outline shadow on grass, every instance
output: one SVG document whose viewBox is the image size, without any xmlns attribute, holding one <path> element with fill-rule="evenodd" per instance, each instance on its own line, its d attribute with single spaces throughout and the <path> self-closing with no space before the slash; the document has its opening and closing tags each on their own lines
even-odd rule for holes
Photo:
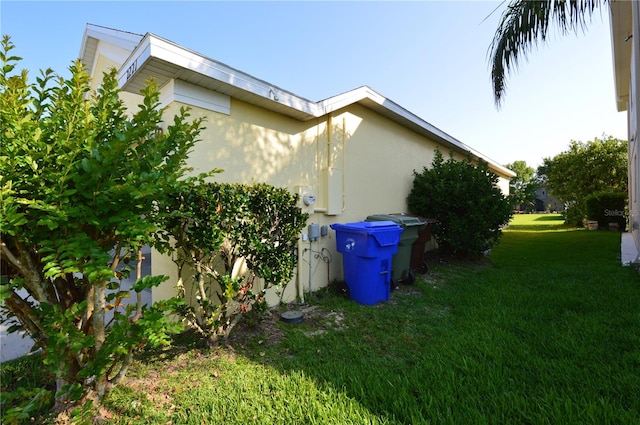
<svg viewBox="0 0 640 425">
<path fill-rule="evenodd" d="M 270 323 L 260 331 L 235 336 L 233 344 L 235 350 L 254 362 L 276 369 L 283 377 L 302 373 L 314 381 L 318 388 L 329 393 L 341 393 L 378 419 L 371 424 L 428 423 L 436 419 L 436 412 L 446 411 L 446 406 L 439 404 L 444 400 L 454 400 L 456 387 L 436 382 L 438 374 L 433 371 L 440 365 L 434 335 L 450 332 L 450 307 L 427 301 L 424 290 L 432 290 L 442 283 L 427 276 L 412 285 L 401 285 L 392 292 L 388 301 L 371 306 L 359 305 L 334 292 L 321 290 L 309 306 L 303 323 L 297 324 L 286 323 L 273 316 Z M 268 330 L 270 326 L 278 328 L 283 336 L 271 344 L 267 339 L 275 332 Z M 438 398 L 433 396 L 433 391 L 439 392 Z M 252 349 L 259 343 L 259 350 Z"/>
<path fill-rule="evenodd" d="M 638 292 L 634 273 L 621 269 L 614 259 L 620 242 L 613 234 L 580 231 L 573 233 L 505 236 L 505 245 L 498 248 L 492 265 L 454 263 L 439 267 L 411 286 L 402 286 L 391 294 L 390 301 L 373 306 L 362 306 L 328 293 L 317 301 L 318 309 L 301 324 L 284 324 L 275 319 L 274 324 L 285 336 L 269 346 L 265 334 L 258 333 L 235 345 L 236 350 L 254 362 L 276 369 L 283 377 L 303 372 L 320 389 L 343 394 L 377 417 L 379 423 L 480 423 L 488 416 L 502 418 L 502 423 L 527 423 L 526 418 L 552 418 L 552 422 L 566 419 L 566 423 L 605 423 L 617 415 L 629 424 L 639 419 L 635 395 L 638 379 L 628 380 L 623 371 L 632 365 L 614 352 L 621 351 L 638 354 L 638 343 L 626 335 L 637 327 L 636 305 L 625 300 L 636 299 Z M 559 217 L 536 216 L 518 225 L 540 232 L 560 228 L 570 230 Z M 607 407 L 601 409 L 592 401 L 611 380 L 625 390 L 611 392 Z M 557 362 L 571 364 L 575 356 L 584 360 L 586 366 L 557 369 Z M 536 404 L 553 399 L 548 410 L 537 409 Z M 342 314 L 338 325 L 329 318 L 336 312 Z M 608 305 L 596 294 L 608 292 Z M 559 398 L 555 391 L 560 387 L 567 394 Z M 612 367 L 602 371 L 602 358 Z M 619 326 L 622 331 L 618 335 L 610 330 Z M 588 391 L 584 385 L 585 379 L 591 381 Z M 531 387 L 536 401 L 531 403 Z M 588 341 L 588 349 L 579 350 Z M 578 413 L 593 410 L 599 413 Z"/>
<path fill-rule="evenodd" d="M 553 222 L 557 223 L 560 222 L 564 223 L 564 218 L 560 215 L 540 215 L 533 219 L 537 222 Z"/>
<path fill-rule="evenodd" d="M 193 396 L 181 396 L 173 423 L 200 423 L 194 415 L 201 414 L 212 424 L 213 413 L 242 410 L 251 414 L 224 420 L 229 424 L 250 422 L 258 408 L 264 416 L 262 423 L 366 423 L 370 424 L 485 423 L 488 416 L 504 423 L 640 423 L 640 404 L 636 396 L 640 380 L 627 372 L 637 366 L 638 287 L 636 273 L 621 268 L 615 259 L 620 244 L 616 234 L 605 232 L 513 233 L 505 236 L 485 264 L 453 262 L 446 264 L 431 263 L 430 272 L 412 285 L 402 285 L 391 293 L 390 300 L 370 307 L 348 301 L 340 291 L 320 290 L 305 305 L 280 307 L 306 310 L 303 323 L 282 322 L 279 310 L 271 311 L 256 330 L 242 321 L 231 335 L 228 346 L 211 352 L 190 341 L 187 334 L 175 342 L 175 349 L 162 354 L 174 364 L 158 364 L 175 375 L 179 369 L 190 372 L 178 376 Z M 565 227 L 561 217 L 544 215 L 515 218 L 515 225 L 541 232 Z M 132 389 L 132 394 L 148 393 L 157 375 Z M 193 415 L 194 420 L 181 420 L 179 415 Z M 214 383 L 204 386 L 207 376 Z"/>
</svg>

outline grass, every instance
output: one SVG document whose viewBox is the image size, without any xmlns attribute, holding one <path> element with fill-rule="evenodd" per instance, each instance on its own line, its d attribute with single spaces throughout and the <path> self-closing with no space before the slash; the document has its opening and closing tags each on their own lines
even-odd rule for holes
<svg viewBox="0 0 640 425">
<path fill-rule="evenodd" d="M 179 338 L 171 349 L 146 353 L 138 359 L 124 383 L 109 394 L 102 414 L 111 424 L 196 424 L 209 423 L 246 424 L 640 424 L 640 277 L 634 269 L 619 266 L 620 233 L 565 228 L 557 215 L 519 215 L 515 219 L 485 263 L 431 264 L 431 271 L 413 285 L 393 291 L 389 302 L 373 306 L 361 306 L 328 291 L 320 291 L 307 308 L 304 324 L 287 324 L 279 321 L 277 311 L 259 330 L 241 329 L 231 341 L 231 347 L 209 350 L 189 340 Z M 21 362 L 11 362 L 2 366 L 2 383 L 6 386 L 6 373 Z"/>
</svg>

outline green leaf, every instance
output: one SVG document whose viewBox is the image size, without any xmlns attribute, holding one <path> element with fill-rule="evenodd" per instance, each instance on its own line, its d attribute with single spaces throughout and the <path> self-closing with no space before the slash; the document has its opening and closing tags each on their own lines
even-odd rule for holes
<svg viewBox="0 0 640 425">
<path fill-rule="evenodd" d="M 90 173 L 92 169 L 90 161 L 88 158 L 83 158 L 81 162 L 81 164 L 82 168 L 85 172 Z"/>
<path fill-rule="evenodd" d="M 152 276 L 148 275 L 138 279 L 132 287 L 133 291 L 140 292 L 145 289 L 149 289 L 155 287 L 159 285 L 170 278 L 167 276 Z"/>
<path fill-rule="evenodd" d="M 42 226 L 47 226 L 51 231 L 59 227 L 58 223 L 54 221 L 47 217 L 38 220 L 37 225 Z"/>
<path fill-rule="evenodd" d="M 4 282 L 0 284 L 0 303 L 1 303 L 12 295 L 13 291 L 11 287 L 10 283 L 4 283 Z"/>
</svg>

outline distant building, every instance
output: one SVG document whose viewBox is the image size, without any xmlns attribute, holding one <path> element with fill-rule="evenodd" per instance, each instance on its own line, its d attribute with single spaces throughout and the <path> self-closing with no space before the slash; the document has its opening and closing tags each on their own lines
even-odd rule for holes
<svg viewBox="0 0 640 425">
<path fill-rule="evenodd" d="M 558 199 L 551 195 L 545 186 L 542 186 L 535 191 L 535 210 L 539 212 L 549 211 L 550 212 L 556 212 L 564 210 L 564 205 Z"/>
</svg>

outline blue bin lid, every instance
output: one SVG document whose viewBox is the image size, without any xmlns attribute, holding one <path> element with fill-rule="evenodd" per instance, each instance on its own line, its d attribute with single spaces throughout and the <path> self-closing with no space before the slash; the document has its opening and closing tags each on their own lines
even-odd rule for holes
<svg viewBox="0 0 640 425">
<path fill-rule="evenodd" d="M 329 226 L 337 232 L 341 231 L 354 233 L 365 234 L 374 238 L 380 246 L 389 246 L 398 244 L 400 235 L 404 229 L 392 221 L 382 221 L 370 222 L 362 221 L 364 222 L 340 223 L 336 223 Z"/>
<path fill-rule="evenodd" d="M 362 222 L 340 223 L 331 224 L 330 227 L 335 230 L 363 230 L 369 232 L 374 232 L 378 229 L 382 229 L 392 227 L 392 228 L 399 227 L 397 224 L 392 221 L 360 221 Z"/>
</svg>

